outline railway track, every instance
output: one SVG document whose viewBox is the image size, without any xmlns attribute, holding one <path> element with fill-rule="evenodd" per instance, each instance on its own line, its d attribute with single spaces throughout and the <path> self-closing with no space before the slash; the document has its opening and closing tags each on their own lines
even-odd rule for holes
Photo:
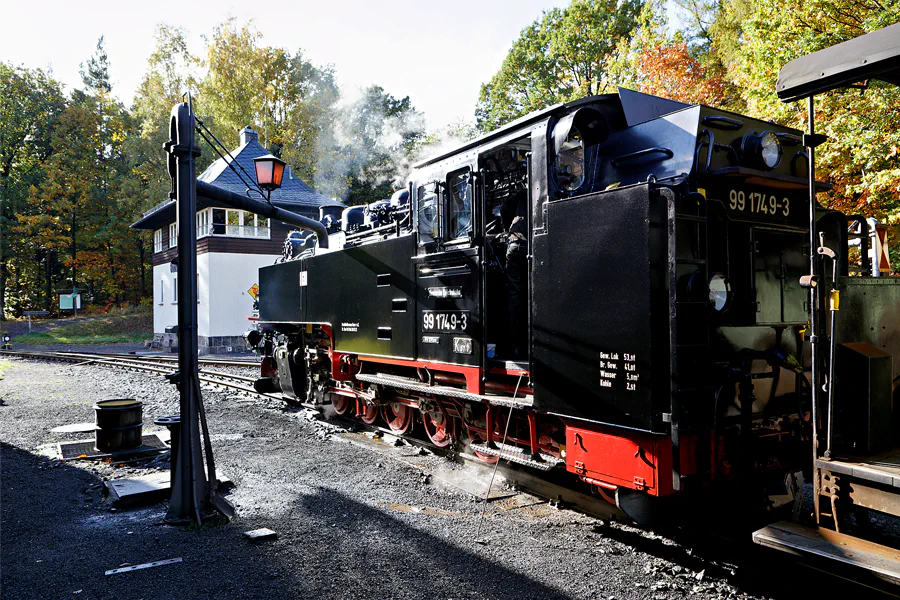
<svg viewBox="0 0 900 600">
<path fill-rule="evenodd" d="M 130 355 L 95 353 L 53 352 L 31 351 L 0 351 L 0 356 L 6 356 L 71 363 L 77 365 L 93 364 L 132 371 L 166 376 L 177 364 L 177 359 L 150 357 L 134 357 Z M 201 361 L 200 379 L 203 383 L 280 401 L 286 400 L 281 394 L 264 394 L 258 392 L 252 387 L 256 377 L 245 376 L 202 368 L 204 366 L 222 366 L 251 368 L 256 367 L 256 363 L 240 361 L 207 361 Z"/>
<path fill-rule="evenodd" d="M 579 490 L 549 481 L 517 466 L 500 464 L 497 471 L 509 484 L 554 502 L 603 519 L 629 520 L 625 514 L 605 500 Z M 178 359 L 174 357 L 138 357 L 120 354 L 32 351 L 0 351 L 0 357 L 6 356 L 38 360 L 64 362 L 76 365 L 96 365 L 162 376 L 171 373 Z M 485 463 L 473 455 L 456 452 L 446 447 L 440 447 L 423 438 L 412 435 L 401 435 L 387 427 L 376 424 L 368 424 L 348 416 L 330 415 L 329 419 L 351 431 L 367 431 L 402 439 L 413 445 L 425 448 L 436 455 L 448 457 L 452 454 L 458 459 L 468 463 L 484 475 L 489 474 L 493 466 Z M 261 393 L 252 388 L 256 377 L 244 376 L 201 368 L 199 373 L 201 382 L 211 385 L 314 410 L 321 413 L 323 407 L 299 402 L 285 395 Z M 252 368 L 259 364 L 247 361 L 228 361 L 206 360 L 201 362 L 201 366 L 220 366 Z"/>
<path fill-rule="evenodd" d="M 674 539 L 681 538 L 680 546 L 691 549 L 682 556 L 682 551 L 643 539 L 640 534 L 623 530 L 611 530 L 606 533 L 624 543 L 652 552 L 662 549 L 662 555 L 673 560 L 697 560 L 697 569 L 714 565 L 720 576 L 727 579 L 728 564 L 735 565 L 749 561 L 762 568 L 766 563 L 758 564 L 757 549 L 733 536 L 709 532 L 697 535 L 679 526 L 667 531 L 665 527 L 659 531 Z M 628 521 L 628 517 L 617 508 L 605 500 L 544 476 L 539 476 L 513 464 L 505 464 L 501 461 L 497 471 L 509 485 L 556 503 L 560 507 L 572 509 L 598 518 Z M 130 371 L 164 376 L 171 373 L 178 360 L 174 357 L 140 357 L 118 354 L 27 351 L 0 351 L 0 356 L 63 362 L 79 365 L 91 364 Z M 426 448 L 434 454 L 465 461 L 481 475 L 488 475 L 493 466 L 484 463 L 474 456 L 439 447 L 422 438 L 410 435 L 400 435 L 388 428 L 374 424 L 368 425 L 359 420 L 344 416 L 332 415 L 329 420 L 344 426 L 351 432 L 367 431 L 393 436 L 416 446 Z M 253 387 L 254 377 L 200 368 L 200 379 L 202 383 L 321 412 L 323 407 L 298 402 L 284 395 L 259 393 Z M 829 581 L 850 583 L 882 597 L 900 597 L 892 586 L 886 588 L 842 575 L 820 571 L 821 567 L 799 559 L 796 564 L 808 568 L 819 577 Z M 200 366 L 257 367 L 258 363 L 247 361 L 233 361 L 205 359 Z"/>
</svg>

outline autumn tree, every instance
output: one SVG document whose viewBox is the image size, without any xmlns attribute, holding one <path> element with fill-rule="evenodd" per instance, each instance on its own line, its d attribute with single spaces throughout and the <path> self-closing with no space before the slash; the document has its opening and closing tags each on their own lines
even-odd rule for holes
<svg viewBox="0 0 900 600">
<path fill-rule="evenodd" d="M 11 230 L 20 214 L 34 214 L 39 210 L 28 203 L 29 189 L 41 181 L 43 174 L 43 163 L 53 152 L 51 141 L 55 127 L 65 107 L 61 85 L 41 69 L 30 70 L 0 62 L 0 319 L 5 319 L 7 308 L 19 310 L 23 304 L 37 298 L 41 291 L 42 267 L 46 271 L 53 269 L 53 257 L 28 244 Z"/>
<path fill-rule="evenodd" d="M 781 104 L 775 92 L 778 70 L 791 60 L 897 22 L 900 18 L 900 4 L 869 0 L 828 0 L 812 3 L 795 0 L 759 0 L 748 5 L 745 1 L 728 0 L 721 4 L 716 22 L 713 26 L 713 47 L 721 47 L 730 78 L 741 92 L 751 115 L 806 129 L 806 103 Z M 830 205 L 850 213 L 862 213 L 895 223 L 900 222 L 900 88 L 873 80 L 865 90 L 843 88 L 816 98 L 817 130 L 829 136 L 829 141 L 817 150 L 819 176 L 833 181 L 834 189 L 822 199 Z M 735 46 L 724 38 L 733 38 L 737 29 L 742 44 Z M 721 19 L 721 32 L 715 31 Z"/>
<path fill-rule="evenodd" d="M 523 30 L 513 44 L 500 69 L 489 82 L 482 85 L 476 112 L 478 127 L 483 131 L 493 129 L 520 116 L 556 103 L 615 90 L 620 82 L 616 65 L 632 36 L 643 4 L 643 0 L 574 0 L 568 8 L 552 8 Z"/>
<path fill-rule="evenodd" d="M 290 163 L 301 178 L 311 181 L 315 178 L 316 159 L 315 150 L 319 138 L 330 123 L 339 94 L 331 67 L 319 68 L 305 59 L 301 51 L 291 52 L 282 48 L 263 46 L 261 33 L 250 24 L 240 25 L 232 18 L 216 28 L 212 36 L 207 41 L 206 54 L 202 63 L 207 72 L 199 83 L 198 109 L 206 124 L 227 147 L 242 127 L 251 126 L 259 131 L 261 143 Z"/>
</svg>

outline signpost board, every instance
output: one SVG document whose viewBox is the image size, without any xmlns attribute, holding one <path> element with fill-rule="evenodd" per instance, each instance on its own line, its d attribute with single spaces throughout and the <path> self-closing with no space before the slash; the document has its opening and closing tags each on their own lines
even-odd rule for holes
<svg viewBox="0 0 900 600">
<path fill-rule="evenodd" d="M 61 310 L 76 310 L 81 309 L 81 294 L 60 294 L 59 299 L 59 306 Z"/>
</svg>

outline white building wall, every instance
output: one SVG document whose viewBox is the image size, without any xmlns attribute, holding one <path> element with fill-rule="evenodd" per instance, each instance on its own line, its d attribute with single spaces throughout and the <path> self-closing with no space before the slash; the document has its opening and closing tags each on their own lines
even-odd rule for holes
<svg viewBox="0 0 900 600">
<path fill-rule="evenodd" d="M 241 336 L 251 325 L 247 318 L 252 313 L 253 299 L 248 292 L 251 287 L 259 282 L 258 268 L 273 264 L 280 255 L 239 254 L 231 253 L 209 253 L 201 256 L 208 257 L 208 303 L 209 309 L 207 334 L 201 328 L 200 335 L 211 336 Z"/>
<path fill-rule="evenodd" d="M 153 329 L 155 334 L 163 334 L 166 328 L 177 325 L 177 306 L 174 294 L 174 279 L 177 274 L 172 272 L 169 262 L 153 267 L 153 305 L 154 325 Z"/>
</svg>

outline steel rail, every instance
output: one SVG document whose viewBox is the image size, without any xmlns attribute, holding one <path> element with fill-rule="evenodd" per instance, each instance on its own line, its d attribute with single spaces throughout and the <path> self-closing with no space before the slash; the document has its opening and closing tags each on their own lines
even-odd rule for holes
<svg viewBox="0 0 900 600">
<path fill-rule="evenodd" d="M 135 359 L 88 353 L 71 353 L 28 351 L 0 351 L 0 356 L 13 356 L 21 358 L 25 358 L 67 362 L 78 364 L 91 364 L 159 375 L 167 375 L 173 371 L 162 365 Z M 201 383 L 232 389 L 257 396 L 282 401 L 286 400 L 283 395 L 266 394 L 258 392 L 252 387 L 252 383 L 256 378 L 203 369 L 199 371 Z M 251 364 L 245 366 L 256 366 Z"/>
</svg>

